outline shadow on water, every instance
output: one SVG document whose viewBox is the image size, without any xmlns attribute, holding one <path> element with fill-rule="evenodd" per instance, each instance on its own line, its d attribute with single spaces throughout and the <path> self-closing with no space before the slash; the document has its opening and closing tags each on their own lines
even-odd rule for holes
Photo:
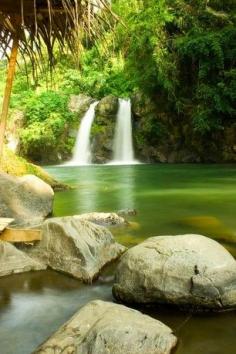
<svg viewBox="0 0 236 354">
<path fill-rule="evenodd" d="M 99 281 L 91 286 L 85 285 L 74 279 L 53 271 L 28 273 L 10 276 L 0 280 L 0 354 L 26 354 L 30 353 L 51 334 L 55 331 L 77 311 L 88 302 L 95 299 L 101 299 L 109 301 L 112 299 L 111 292 L 111 283 Z"/>
<path fill-rule="evenodd" d="M 70 215 L 95 211 L 115 211 L 129 208 L 138 210 L 137 216 L 130 218 L 131 226 L 112 231 L 119 242 L 129 246 L 136 244 L 148 237 L 162 234 L 201 233 L 217 239 L 224 238 L 231 253 L 236 256 L 234 243 L 236 239 L 235 207 L 236 203 L 236 170 L 234 166 L 200 165 L 136 165 L 132 166 L 101 166 L 48 168 L 49 172 L 59 179 L 74 186 L 74 190 L 56 193 L 54 213 L 57 216 Z M 16 275 L 0 279 L 0 354 L 29 354 L 80 308 L 92 299 L 112 300 L 111 290 L 112 284 L 112 269 L 108 268 L 107 273 L 92 285 L 85 285 L 74 279 L 52 271 Z M 233 354 L 236 347 L 236 312 L 217 314 L 190 315 L 171 309 L 152 309 L 149 314 L 170 326 L 176 333 L 179 339 L 179 343 L 176 354 Z"/>
</svg>

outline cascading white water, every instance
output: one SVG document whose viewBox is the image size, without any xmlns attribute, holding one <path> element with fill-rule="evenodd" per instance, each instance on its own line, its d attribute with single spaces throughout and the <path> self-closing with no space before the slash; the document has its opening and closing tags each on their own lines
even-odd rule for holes
<svg viewBox="0 0 236 354">
<path fill-rule="evenodd" d="M 131 108 L 131 101 L 129 100 L 119 99 L 119 107 L 117 117 L 117 121 L 115 131 L 115 136 L 114 140 L 113 151 L 114 155 L 111 164 L 134 164 L 138 162 L 134 158 L 134 154 L 132 136 L 132 131 Z"/>
<path fill-rule="evenodd" d="M 95 102 L 90 105 L 90 106 L 88 110 L 82 119 L 76 140 L 76 143 L 72 160 L 67 163 L 67 165 L 73 166 L 86 165 L 91 163 L 92 158 L 90 142 L 90 135 L 92 124 L 94 120 L 95 116 L 95 108 L 99 102 Z"/>
</svg>

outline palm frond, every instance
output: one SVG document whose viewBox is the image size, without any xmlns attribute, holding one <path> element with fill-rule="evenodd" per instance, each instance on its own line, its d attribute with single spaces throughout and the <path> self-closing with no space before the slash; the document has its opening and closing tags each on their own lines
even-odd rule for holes
<svg viewBox="0 0 236 354">
<path fill-rule="evenodd" d="M 80 51 L 82 38 L 86 35 L 91 40 L 95 40 L 103 35 L 105 29 L 109 28 L 117 19 L 116 15 L 112 12 L 109 0 L 0 0 L 0 51 L 2 55 L 7 57 L 13 39 L 17 37 L 19 44 L 19 48 L 21 55 L 29 57 L 34 66 L 40 66 L 40 61 L 39 59 L 42 55 L 42 47 L 45 46 L 48 56 L 49 67 L 52 67 L 54 62 L 54 49 L 56 45 L 60 47 L 60 51 L 64 51 L 65 47 L 69 48 L 70 52 L 78 57 Z"/>
</svg>

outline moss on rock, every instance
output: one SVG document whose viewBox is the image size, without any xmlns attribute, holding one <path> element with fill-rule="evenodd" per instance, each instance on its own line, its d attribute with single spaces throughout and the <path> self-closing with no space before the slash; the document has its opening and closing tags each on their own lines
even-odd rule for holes
<svg viewBox="0 0 236 354">
<path fill-rule="evenodd" d="M 47 183 L 55 190 L 62 190 L 71 188 L 67 185 L 60 182 L 56 180 L 40 167 L 34 164 L 28 162 L 23 158 L 20 157 L 16 155 L 10 150 L 5 147 L 4 151 L 3 156 L 0 160 L 0 170 L 1 170 L 9 174 L 16 176 L 22 176 L 26 174 L 31 174 L 35 175 L 40 178 Z"/>
</svg>

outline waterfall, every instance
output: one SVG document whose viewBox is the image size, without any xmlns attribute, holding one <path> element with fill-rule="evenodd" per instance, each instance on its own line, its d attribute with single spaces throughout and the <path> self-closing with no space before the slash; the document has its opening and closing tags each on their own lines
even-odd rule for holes
<svg viewBox="0 0 236 354">
<path fill-rule="evenodd" d="M 80 127 L 77 135 L 76 142 L 72 159 L 67 165 L 76 166 L 82 165 L 86 165 L 91 163 L 92 157 L 90 143 L 90 135 L 92 124 L 94 120 L 95 116 L 95 108 L 99 102 L 95 102 L 90 105 L 90 106 L 88 110 L 84 116 L 81 121 Z"/>
<path fill-rule="evenodd" d="M 114 155 L 111 164 L 134 164 L 138 162 L 134 158 L 133 144 L 132 137 L 132 132 L 131 109 L 131 101 L 129 100 L 119 99 L 119 107 L 117 117 L 117 121 L 115 131 L 113 150 Z"/>
</svg>

